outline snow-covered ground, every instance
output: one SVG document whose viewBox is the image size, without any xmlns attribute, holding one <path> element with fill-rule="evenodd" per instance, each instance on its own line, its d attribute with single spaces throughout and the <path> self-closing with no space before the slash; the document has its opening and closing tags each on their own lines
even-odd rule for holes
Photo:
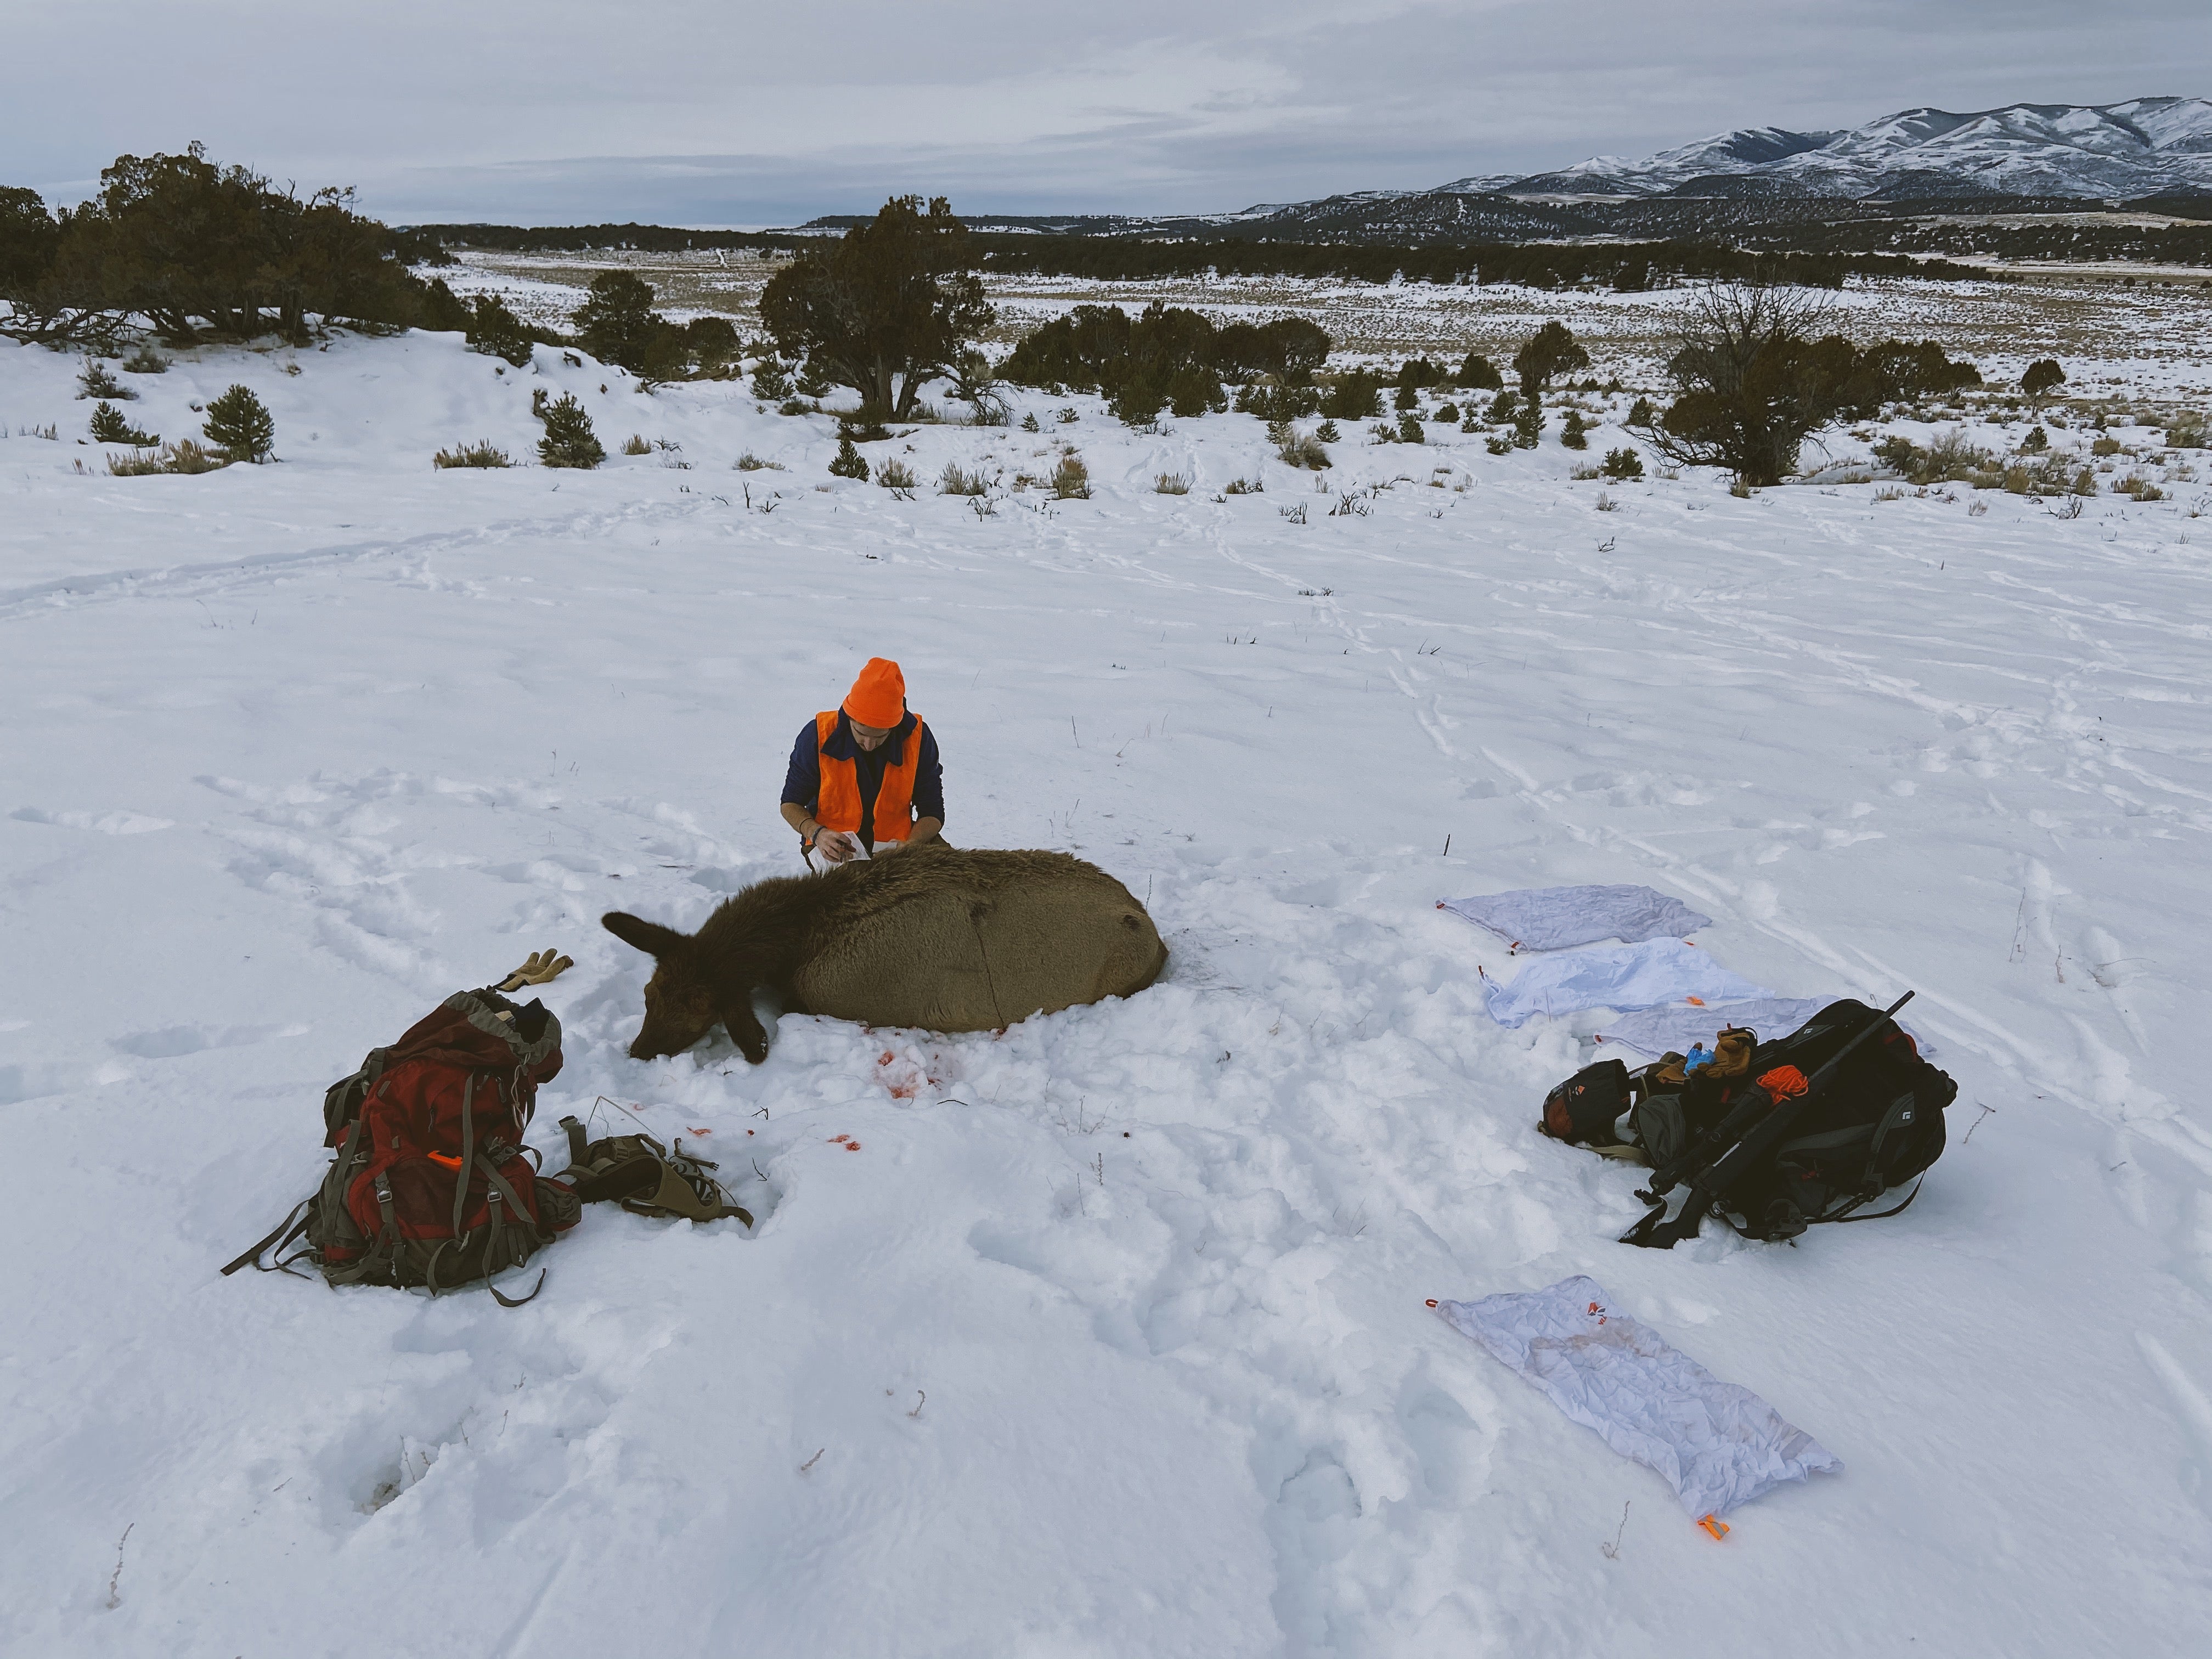
<svg viewBox="0 0 2212 1659">
<path fill-rule="evenodd" d="M 2212 876 L 2212 521 L 2105 495 L 2072 520 L 2002 493 L 1787 488 L 1734 499 L 1718 477 L 1574 483 L 1567 451 L 1340 444 L 1324 496 L 1239 416 L 1132 434 L 1087 401 L 1039 434 L 927 426 L 868 452 L 915 466 L 918 495 L 827 478 L 830 423 L 764 413 L 730 384 L 635 393 L 618 375 L 542 351 L 534 374 L 418 337 L 183 358 L 127 412 L 172 438 L 234 379 L 270 403 L 282 464 L 186 478 L 106 477 L 64 357 L 0 347 L 0 421 L 63 434 L 0 441 L 0 1108 L 9 1154 L 0 1370 L 0 1650 L 10 1655 L 1527 1656 L 2184 1654 L 2212 1626 L 2212 1121 L 2203 1085 Z M 1664 1255 L 1617 1245 L 1638 1176 L 1535 1133 L 1542 1091 L 1586 1058 L 1600 1013 L 1504 1030 L 1482 1013 L 1477 975 L 1516 965 L 1437 898 L 1577 880 L 1650 882 L 1715 917 L 1697 943 L 1781 995 L 1901 993 L 1960 1087 L 1948 1152 L 1903 1217 L 1778 1248 L 1710 1237 Z M 951 840 L 1079 849 L 1146 897 L 1174 955 L 1163 982 L 1131 1000 L 950 1039 L 786 1018 L 758 1069 L 723 1042 L 650 1065 L 627 1059 L 646 963 L 596 925 L 613 908 L 691 926 L 744 882 L 799 867 L 775 805 L 792 736 L 872 653 L 896 656 L 945 750 Z M 690 1229 L 595 1207 L 527 1308 L 215 1272 L 319 1178 L 321 1089 L 433 1004 L 551 944 L 578 963 L 548 994 L 568 1037 L 532 1137 L 558 1169 L 562 1114 L 643 1122 L 718 1159 L 760 1224 Z M 1649 1472 L 1615 1456 L 1424 1306 L 1578 1274 L 1838 1453 L 1845 1471 L 1759 1500 L 1714 1544 Z M 527 455 L 532 386 L 579 391 L 611 450 L 632 432 L 681 447 L 578 472 L 432 471 L 433 449 L 483 437 Z M 1089 463 L 1091 500 L 928 494 L 945 460 L 1042 475 L 1059 440 Z"/>
</svg>

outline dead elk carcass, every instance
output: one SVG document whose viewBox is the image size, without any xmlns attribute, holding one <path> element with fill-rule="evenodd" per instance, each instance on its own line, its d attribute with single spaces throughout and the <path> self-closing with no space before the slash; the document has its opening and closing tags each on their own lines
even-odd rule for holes
<svg viewBox="0 0 2212 1659">
<path fill-rule="evenodd" d="M 765 879 L 727 898 L 692 936 L 617 911 L 602 918 L 609 932 L 657 959 L 645 993 L 646 1018 L 629 1053 L 642 1060 L 682 1052 L 720 1023 L 750 1062 L 765 1060 L 768 1038 L 750 1005 L 755 988 L 772 989 L 790 1010 L 879 1025 L 953 1032 L 999 1029 L 1036 1013 L 1133 994 L 1150 985 L 1164 968 L 1168 952 L 1144 907 L 1111 875 L 1070 855 L 1044 851 L 917 848 L 810 875 Z"/>
</svg>

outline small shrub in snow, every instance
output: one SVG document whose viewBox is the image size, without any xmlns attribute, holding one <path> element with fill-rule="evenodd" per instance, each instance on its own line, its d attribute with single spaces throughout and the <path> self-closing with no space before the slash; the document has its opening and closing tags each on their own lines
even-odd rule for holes
<svg viewBox="0 0 2212 1659">
<path fill-rule="evenodd" d="M 1607 492 L 1601 490 L 1595 503 L 1595 510 L 1602 512 L 1612 512 L 1618 509 L 1618 502 Z"/>
<path fill-rule="evenodd" d="M 1163 472 L 1155 477 L 1155 494 L 1176 495 L 1187 495 L 1190 489 L 1189 480 L 1183 474 Z"/>
<path fill-rule="evenodd" d="M 142 343 L 121 363 L 125 372 L 143 374 L 160 374 L 167 372 L 168 362 L 146 344 Z"/>
<path fill-rule="evenodd" d="M 841 433 L 837 452 L 828 465 L 828 470 L 833 476 L 866 481 L 870 473 L 866 460 L 860 454 L 849 432 Z"/>
<path fill-rule="evenodd" d="M 597 437 L 588 414 L 573 394 L 564 392 L 557 400 L 541 404 L 539 410 L 545 429 L 538 448 L 542 464 L 549 467 L 582 470 L 596 468 L 605 458 L 605 452 Z"/>
<path fill-rule="evenodd" d="M 1061 499 L 1087 499 L 1091 493 L 1087 467 L 1079 455 L 1070 451 L 1061 457 L 1052 477 L 1051 488 L 1054 497 Z"/>
<path fill-rule="evenodd" d="M 2021 450 L 2022 453 L 2037 454 L 2047 452 L 2049 446 L 2049 438 L 2045 428 L 2039 423 L 2033 428 L 2021 442 Z"/>
<path fill-rule="evenodd" d="M 270 459 L 273 449 L 274 421 L 257 394 L 242 384 L 234 384 L 207 404 L 204 433 L 210 443 L 231 460 L 261 464 Z"/>
<path fill-rule="evenodd" d="M 1020 424 L 1023 431 L 1032 433 L 1041 432 L 1041 426 L 1034 411 L 1025 413 Z"/>
<path fill-rule="evenodd" d="M 2157 483 L 2139 474 L 2132 474 L 2114 483 L 2114 493 L 2128 495 L 2140 502 L 2154 502 L 2166 499 L 2165 492 Z"/>
<path fill-rule="evenodd" d="M 102 362 L 87 356 L 79 373 L 77 398 L 81 400 L 89 398 L 125 400 L 136 399 L 137 392 L 117 380 L 113 374 Z"/>
<path fill-rule="evenodd" d="M 2120 441 L 2106 434 L 2094 440 L 2090 447 L 2091 454 L 2101 458 L 2112 456 L 2122 453 L 2124 447 Z"/>
<path fill-rule="evenodd" d="M 1566 415 L 1560 437 L 1561 446 L 1574 450 L 1588 449 L 1589 442 L 1585 423 L 1581 411 L 1571 409 Z"/>
<path fill-rule="evenodd" d="M 89 434 L 95 441 L 149 447 L 160 444 L 159 436 L 137 430 L 112 404 L 103 401 L 96 404 L 89 422 Z"/>
<path fill-rule="evenodd" d="M 802 416 L 814 412 L 815 406 L 803 398 L 793 397 L 785 400 L 779 407 L 778 414 L 787 416 Z"/>
<path fill-rule="evenodd" d="M 463 336 L 470 351 L 499 357 L 515 368 L 526 367 L 532 362 L 534 338 L 527 326 L 495 295 L 483 295 L 472 298 Z"/>
<path fill-rule="evenodd" d="M 1239 478 L 1232 481 L 1225 486 L 1224 494 L 1227 495 L 1237 495 L 1264 493 L 1264 481 L 1258 478 L 1249 480 Z"/>
<path fill-rule="evenodd" d="M 1380 386 L 1375 376 L 1357 369 L 1339 378 L 1325 394 L 1319 410 L 1322 413 L 1334 419 L 1358 421 L 1370 418 L 1381 414 Z"/>
<path fill-rule="evenodd" d="M 918 482 L 915 474 L 910 466 L 895 459 L 885 459 L 875 467 L 874 480 L 879 486 L 895 490 L 911 491 Z"/>
<path fill-rule="evenodd" d="M 1644 466 L 1640 453 L 1632 448 L 1623 447 L 1607 451 L 1601 470 L 1605 477 L 1618 481 L 1640 480 L 1644 475 Z"/>
<path fill-rule="evenodd" d="M 1462 418 L 1461 412 L 1457 405 L 1450 402 L 1446 402 L 1437 408 L 1431 417 L 1439 423 L 1456 424 Z"/>
<path fill-rule="evenodd" d="M 108 455 L 109 471 L 117 476 L 147 476 L 155 474 L 197 475 L 216 471 L 230 464 L 228 458 L 217 452 L 210 451 L 189 438 L 175 441 L 157 453 L 142 453 L 127 456 Z"/>
<path fill-rule="evenodd" d="M 641 434 L 633 434 L 622 446 L 622 453 L 629 456 L 644 456 L 653 453 L 653 445 Z"/>
<path fill-rule="evenodd" d="M 755 395 L 765 401 L 779 402 L 791 396 L 792 386 L 788 374 L 778 358 L 770 357 L 758 363 L 753 370 L 752 389 Z"/>
<path fill-rule="evenodd" d="M 1168 383 L 1169 411 L 1177 418 L 1198 418 L 1208 413 L 1225 411 L 1229 403 L 1218 380 L 1211 371 L 1193 365 L 1178 371 Z"/>
<path fill-rule="evenodd" d="M 1510 435 L 1498 434 L 1486 439 L 1485 447 L 1487 453 L 1493 456 L 1504 456 L 1511 453 L 1515 446 Z"/>
<path fill-rule="evenodd" d="M 763 470 L 785 470 L 781 464 L 765 460 L 749 451 L 740 455 L 734 464 L 736 470 L 746 471 Z"/>
<path fill-rule="evenodd" d="M 1514 412 L 1512 443 L 1517 448 L 1535 448 L 1545 422 L 1545 416 L 1540 402 L 1534 395 L 1527 395 L 1520 399 Z"/>
<path fill-rule="evenodd" d="M 434 454 L 434 467 L 437 469 L 503 469 L 512 466 L 511 458 L 488 440 L 471 444 L 460 445 L 451 450 L 441 449 Z"/>
<path fill-rule="evenodd" d="M 1340 432 L 1334 419 L 1323 419 L 1315 431 L 1314 435 L 1316 441 L 1325 444 L 1333 444 L 1340 441 Z"/>
<path fill-rule="evenodd" d="M 1329 468 L 1333 464 L 1327 449 L 1317 436 L 1301 433 L 1291 428 L 1278 442 L 1278 455 L 1287 465 L 1319 471 Z"/>
<path fill-rule="evenodd" d="M 939 494 L 963 496 L 981 496 L 988 494 L 988 482 L 980 469 L 968 470 L 949 461 L 939 477 Z"/>
<path fill-rule="evenodd" d="M 1495 391 L 1503 388 L 1504 381 L 1501 373 L 1487 357 L 1470 351 L 1465 357 L 1456 377 L 1457 384 L 1464 388 Z"/>
<path fill-rule="evenodd" d="M 1418 389 L 1411 385 L 1401 384 L 1395 390 L 1393 399 L 1393 409 L 1398 411 L 1413 411 L 1419 410 L 1420 403 Z"/>
<path fill-rule="evenodd" d="M 1626 426 L 1635 428 L 1650 428 L 1655 424 L 1657 416 L 1655 407 L 1647 397 L 1640 396 L 1634 400 L 1625 422 Z"/>
<path fill-rule="evenodd" d="M 1409 411 L 1401 415 L 1399 421 L 1396 435 L 1398 441 L 1414 444 L 1425 443 L 1425 436 L 1422 423 L 1417 414 Z"/>
<path fill-rule="evenodd" d="M 1056 411 L 1054 418 L 1061 424 L 1076 423 L 1079 419 L 1079 412 L 1073 406 L 1065 406 Z"/>
</svg>

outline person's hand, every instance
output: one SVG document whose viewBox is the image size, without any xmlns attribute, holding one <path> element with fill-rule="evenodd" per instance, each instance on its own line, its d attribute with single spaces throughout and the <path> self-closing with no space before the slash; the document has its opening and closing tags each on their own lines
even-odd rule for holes
<svg viewBox="0 0 2212 1659">
<path fill-rule="evenodd" d="M 860 849 L 856 838 L 845 832 L 825 829 L 818 830 L 815 841 L 815 850 L 822 855 L 825 862 L 833 866 L 842 864 L 854 857 Z"/>
</svg>

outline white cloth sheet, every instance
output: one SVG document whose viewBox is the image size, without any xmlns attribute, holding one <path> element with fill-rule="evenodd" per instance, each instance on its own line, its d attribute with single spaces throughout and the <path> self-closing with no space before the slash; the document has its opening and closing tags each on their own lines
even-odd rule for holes
<svg viewBox="0 0 2212 1659">
<path fill-rule="evenodd" d="M 1603 1042 L 1618 1042 L 1654 1059 L 1668 1051 L 1686 1054 L 1693 1042 L 1700 1042 L 1711 1052 L 1720 1029 L 1738 1025 L 1753 1030 L 1763 1042 L 1792 1034 L 1835 999 L 1770 998 L 1754 1001 L 1704 1006 L 1679 1004 L 1657 1006 L 1624 1015 L 1598 1033 Z"/>
<path fill-rule="evenodd" d="M 1765 1042 L 1792 1034 L 1838 997 L 1808 999 L 1776 998 L 1713 1006 L 1668 1005 L 1626 1014 L 1597 1033 L 1602 1042 L 1617 1042 L 1654 1059 L 1668 1051 L 1686 1054 L 1692 1042 L 1702 1042 L 1710 1052 L 1719 1030 L 1727 1026 L 1748 1027 Z M 1923 1056 L 1934 1056 L 1936 1046 L 1910 1024 L 1899 1020 Z"/>
<path fill-rule="evenodd" d="M 1841 1462 L 1749 1390 L 1717 1379 L 1636 1320 L 1613 1310 L 1610 1299 L 1593 1279 L 1577 1275 L 1540 1291 L 1493 1295 L 1472 1302 L 1441 1302 L 1437 1310 L 1450 1323 L 1547 1395 L 1571 1419 L 1597 1431 L 1614 1450 L 1655 1470 L 1670 1484 L 1692 1519 L 1724 1515 L 1782 1482 L 1842 1469 Z"/>
<path fill-rule="evenodd" d="M 1570 886 L 1510 891 L 1440 902 L 1440 906 L 1498 935 L 1516 951 L 1554 950 L 1611 939 L 1630 944 L 1660 937 L 1683 937 L 1711 923 L 1711 918 L 1686 908 L 1679 900 L 1641 884 Z"/>
<path fill-rule="evenodd" d="M 1677 939 L 1661 939 L 1611 949 L 1589 950 L 1528 960 L 1510 981 L 1486 981 L 1486 1009 L 1502 1026 L 1518 1027 L 1537 1015 L 1557 1016 L 1593 1007 L 1627 1012 L 1680 1002 L 1693 995 L 1711 1003 L 1770 998 L 1771 993 L 1723 968 L 1707 953 Z"/>
</svg>

